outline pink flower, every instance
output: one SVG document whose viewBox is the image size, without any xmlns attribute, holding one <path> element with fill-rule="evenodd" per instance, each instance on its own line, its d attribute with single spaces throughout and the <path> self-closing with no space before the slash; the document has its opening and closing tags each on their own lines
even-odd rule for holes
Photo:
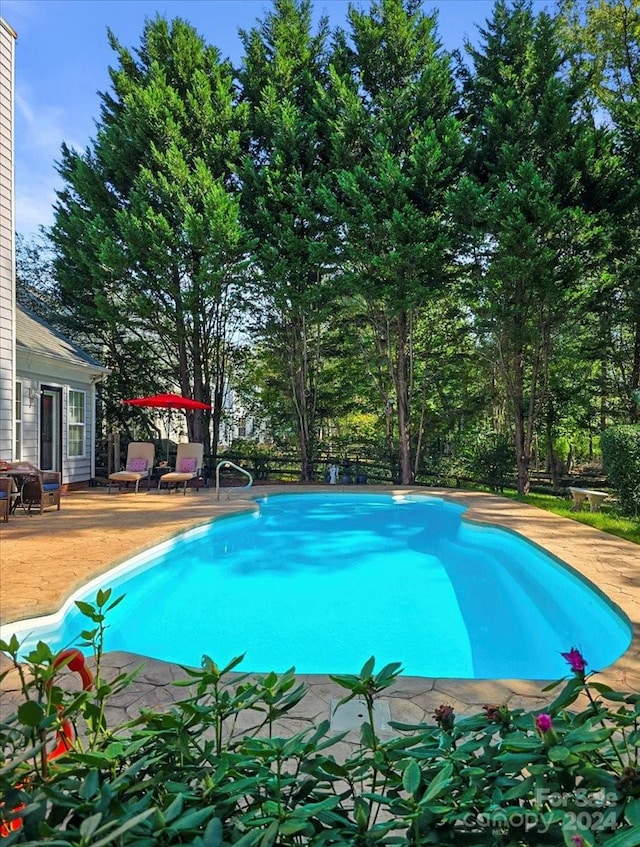
<svg viewBox="0 0 640 847">
<path fill-rule="evenodd" d="M 574 647 L 567 653 L 561 653 L 562 657 L 569 663 L 573 672 L 579 675 L 583 675 L 588 664 L 578 649 Z"/>
<path fill-rule="evenodd" d="M 584 847 L 584 840 L 582 836 L 577 834 L 570 837 L 573 844 L 577 847 Z"/>
<path fill-rule="evenodd" d="M 552 719 L 550 715 L 546 713 L 541 713 L 535 718 L 535 723 L 537 730 L 543 733 L 547 732 L 552 729 L 553 725 Z"/>
</svg>

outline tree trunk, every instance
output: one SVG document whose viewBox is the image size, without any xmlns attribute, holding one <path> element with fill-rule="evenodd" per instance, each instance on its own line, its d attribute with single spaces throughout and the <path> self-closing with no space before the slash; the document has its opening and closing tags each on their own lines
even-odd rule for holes
<svg viewBox="0 0 640 847">
<path fill-rule="evenodd" d="M 401 312 L 398 317 L 396 372 L 395 376 L 398 413 L 399 458 L 401 478 L 400 483 L 404 485 L 413 484 L 413 478 L 411 456 L 411 444 L 409 394 L 408 365 L 406 353 L 407 349 L 408 333 L 407 312 Z"/>
<path fill-rule="evenodd" d="M 634 342 L 633 346 L 630 391 L 631 400 L 630 407 L 630 423 L 635 424 L 640 421 L 640 315 L 638 315 L 635 323 Z"/>
<path fill-rule="evenodd" d="M 517 489 L 519 494 L 524 495 L 528 494 L 530 485 L 529 471 L 530 457 L 526 455 L 525 444 L 525 433 L 524 416 L 520 405 L 515 411 L 515 428 L 514 439 L 516 456 L 517 476 Z"/>
<path fill-rule="evenodd" d="M 553 405 L 549 404 L 546 417 L 547 462 L 549 471 L 551 475 L 554 492 L 558 490 L 560 486 L 560 472 L 561 470 L 559 457 L 558 457 L 554 448 L 553 437 L 555 419 L 555 415 Z"/>
<path fill-rule="evenodd" d="M 517 489 L 519 494 L 524 495 L 529 494 L 530 478 L 529 480 L 530 453 L 527 449 L 527 425 L 528 415 L 525 417 L 524 406 L 524 375 L 523 360 L 524 356 L 522 342 L 522 326 L 520 325 L 515 333 L 515 343 L 513 355 L 513 378 L 511 390 L 511 395 L 514 411 L 514 439 L 517 474 Z M 507 374 L 507 385 L 510 383 Z"/>
<path fill-rule="evenodd" d="M 303 316 L 292 323 L 290 336 L 284 341 L 288 345 L 291 379 L 292 399 L 296 412 L 298 423 L 299 444 L 301 457 L 301 482 L 312 482 L 314 478 L 313 462 L 315 441 L 315 386 L 312 382 L 312 374 L 309 365 L 309 355 L 306 320 Z"/>
</svg>

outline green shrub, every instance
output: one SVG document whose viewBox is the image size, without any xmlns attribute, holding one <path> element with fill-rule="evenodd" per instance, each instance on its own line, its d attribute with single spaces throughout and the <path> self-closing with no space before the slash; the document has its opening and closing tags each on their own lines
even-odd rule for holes
<svg viewBox="0 0 640 847">
<path fill-rule="evenodd" d="M 485 483 L 494 490 L 502 490 L 506 478 L 514 473 L 515 465 L 513 442 L 507 434 L 491 431 L 477 434 L 469 448 L 469 467 L 472 475 L 480 481 Z"/>
<path fill-rule="evenodd" d="M 607 428 L 601 435 L 601 445 L 603 462 L 609 485 L 616 490 L 620 501 L 620 508 L 624 514 L 637 516 L 640 509 L 640 426 L 623 425 Z"/>
<path fill-rule="evenodd" d="M 390 724 L 396 735 L 383 741 L 373 729 L 374 700 L 398 679 L 400 665 L 393 663 L 376 673 L 372 657 L 358 674 L 331 677 L 346 692 L 342 703 L 358 697 L 368 717 L 350 754 L 338 758 L 331 750 L 345 735 L 329 735 L 329 720 L 286 737 L 274 736 L 275 723 L 301 702 L 306 693 L 292 671 L 253 678 L 232 674 L 242 657 L 221 668 L 205 656 L 201 669 L 185 669 L 184 698 L 164 713 L 144 708 L 134 720 L 110 729 L 104 719 L 104 701 L 130 683 L 131 676 L 105 681 L 97 667 L 94 691 L 72 694 L 56 685 L 55 657 L 42 642 L 21 664 L 17 639 L 0 645 L 21 673 L 23 700 L 15 714 L 4 716 L 1 723 L 0 820 L 4 817 L 3 845 L 19 843 L 102 847 L 109 844 L 143 846 L 185 844 L 201 847 L 270 847 L 274 845 L 496 845 L 552 845 L 626 847 L 640 844 L 640 773 L 638 769 L 638 727 L 640 696 L 618 692 L 593 680 L 580 653 L 573 648 L 565 654 L 572 676 L 553 685 L 560 691 L 544 712 L 527 712 L 500 704 L 486 704 L 479 714 L 459 718 L 446 702 L 436 709 L 430 724 Z M 45 741 L 65 719 L 85 728 L 71 750 L 47 763 Z M 101 592 L 95 604 L 81 604 L 93 627 L 82 636 L 98 653 L 111 592 Z M 573 712 L 579 697 L 584 706 Z"/>
</svg>

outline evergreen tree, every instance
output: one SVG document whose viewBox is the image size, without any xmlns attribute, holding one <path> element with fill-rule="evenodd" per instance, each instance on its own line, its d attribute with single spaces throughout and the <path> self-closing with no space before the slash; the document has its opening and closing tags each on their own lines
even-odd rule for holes
<svg viewBox="0 0 640 847">
<path fill-rule="evenodd" d="M 599 316 L 594 329 L 599 343 L 584 351 L 587 356 L 597 358 L 602 373 L 599 390 L 602 395 L 602 427 L 612 418 L 623 422 L 640 420 L 640 288 L 637 281 L 640 274 L 640 5 L 634 0 L 569 0 L 562 4 L 567 23 L 567 40 L 574 57 L 574 73 L 587 81 L 590 105 L 601 125 L 610 132 L 614 156 L 601 173 L 601 179 L 609 183 L 617 179 L 603 203 L 603 209 L 608 215 L 607 225 L 610 238 L 610 246 L 594 291 L 593 305 Z"/>
<path fill-rule="evenodd" d="M 313 460 L 316 450 L 318 430 L 317 403 L 322 375 L 326 330 L 332 307 L 327 287 L 321 247 L 327 228 L 317 196 L 326 168 L 323 140 L 315 102 L 317 86 L 322 86 L 327 74 L 327 21 L 321 20 L 316 35 L 312 34 L 310 0 L 275 0 L 272 9 L 254 30 L 240 33 L 246 51 L 239 77 L 243 88 L 241 98 L 250 108 L 248 153 L 242 171 L 244 221 L 255 237 L 252 328 L 256 336 L 261 336 L 272 361 L 279 360 L 284 371 L 283 390 L 290 413 L 296 421 L 301 461 L 301 478 L 306 481 L 313 479 Z"/>
<path fill-rule="evenodd" d="M 110 69 L 112 91 L 101 95 L 102 107 L 95 140 L 83 154 L 64 146 L 59 170 L 66 184 L 58 199 L 52 237 L 57 250 L 56 271 L 64 299 L 72 304 L 78 320 L 104 340 L 107 362 L 115 371 L 110 394 L 113 403 L 137 391 L 173 390 L 213 404 L 213 450 L 217 441 L 230 346 L 240 311 L 248 242 L 239 223 L 239 202 L 233 164 L 239 157 L 243 110 L 235 105 L 232 67 L 184 21 L 159 18 L 146 23 L 138 51 L 128 51 L 109 33 L 110 44 L 118 56 L 118 67 Z M 188 416 L 189 439 L 202 440 L 210 451 L 208 413 Z"/>
<path fill-rule="evenodd" d="M 412 419 L 414 401 L 422 402 L 422 386 L 416 383 L 417 364 L 416 331 L 421 309 L 446 288 L 454 247 L 447 209 L 447 193 L 457 180 L 462 150 L 460 131 L 452 112 L 456 101 L 449 57 L 442 51 L 436 35 L 436 19 L 421 12 L 417 0 L 383 0 L 373 3 L 367 12 L 349 10 L 350 33 L 338 43 L 331 86 L 325 106 L 333 127 L 332 142 L 335 183 L 327 202 L 340 240 L 336 246 L 344 290 L 359 300 L 373 341 L 368 355 L 384 409 L 392 409 L 397 421 L 399 480 L 406 485 L 413 481 L 416 468 L 414 451 L 418 438 Z M 387 436 L 391 446 L 391 416 L 387 414 Z"/>
<path fill-rule="evenodd" d="M 455 199 L 458 215 L 468 236 L 467 257 L 474 259 L 469 268 L 469 301 L 474 307 L 477 334 L 496 360 L 512 419 L 519 492 L 527 493 L 535 427 L 547 393 L 556 329 L 573 318 L 581 282 L 589 273 L 589 250 L 594 244 L 594 216 L 589 213 L 588 176 L 595 172 L 595 139 L 591 124 L 580 117 L 580 89 L 568 81 L 559 21 L 546 12 L 535 15 L 529 0 L 518 0 L 511 6 L 498 0 L 478 48 L 466 44 L 472 67 L 462 71 L 463 86 L 462 99 L 469 139 L 468 174 L 462 181 Z"/>
<path fill-rule="evenodd" d="M 56 296 L 56 286 L 53 268 L 53 258 L 49 241 L 42 232 L 38 237 L 33 237 L 27 241 L 22 235 L 16 233 L 16 299 L 19 304 L 63 331 L 65 330 L 63 313 Z"/>
</svg>

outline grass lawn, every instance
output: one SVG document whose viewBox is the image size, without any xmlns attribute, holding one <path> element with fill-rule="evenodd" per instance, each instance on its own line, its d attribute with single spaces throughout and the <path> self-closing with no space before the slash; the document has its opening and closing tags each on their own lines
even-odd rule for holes
<svg viewBox="0 0 640 847">
<path fill-rule="evenodd" d="M 514 499 L 589 525 L 600 530 L 636 543 L 640 545 L 640 519 L 633 519 L 619 516 L 615 511 L 613 506 L 603 504 L 601 511 L 593 513 L 586 511 L 580 512 L 570 511 L 572 501 L 557 496 L 534 493 L 524 496 L 520 495 L 513 491 L 504 490 L 503 495 Z"/>
</svg>

